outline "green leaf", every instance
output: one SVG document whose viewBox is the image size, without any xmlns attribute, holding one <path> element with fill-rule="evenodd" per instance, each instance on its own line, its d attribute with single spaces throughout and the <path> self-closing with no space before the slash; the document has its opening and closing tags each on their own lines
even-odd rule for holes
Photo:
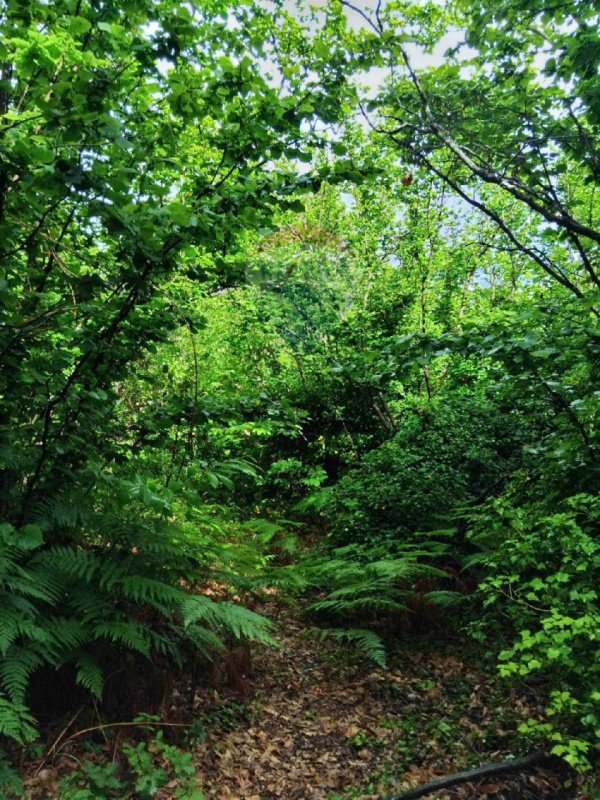
<svg viewBox="0 0 600 800">
<path fill-rule="evenodd" d="M 71 33 L 75 36 L 79 36 L 86 33 L 91 28 L 91 24 L 89 20 L 83 17 L 79 16 L 73 16 L 69 18 L 68 23 L 68 27 Z M 102 24 L 104 23 L 100 23 L 99 26 Z"/>
</svg>

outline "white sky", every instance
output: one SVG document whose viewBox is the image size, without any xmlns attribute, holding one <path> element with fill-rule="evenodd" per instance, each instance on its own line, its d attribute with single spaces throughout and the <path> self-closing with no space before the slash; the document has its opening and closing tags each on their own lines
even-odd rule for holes
<svg viewBox="0 0 600 800">
<path fill-rule="evenodd" d="M 455 29 L 444 35 L 436 45 L 431 53 L 424 52 L 423 48 L 415 44 L 407 44 L 406 49 L 414 67 L 418 69 L 442 64 L 444 60 L 444 55 L 447 50 L 457 45 L 461 38 L 461 32 Z M 367 88 L 375 93 L 389 74 L 389 69 L 376 67 L 370 70 L 366 81 L 360 81 L 371 85 Z M 358 30 L 367 27 L 366 21 L 357 11 L 345 7 L 345 14 L 351 29 Z M 374 3 L 367 0 L 352 0 L 352 5 L 371 16 L 374 9 Z M 295 17 L 298 9 L 297 0 L 285 0 L 284 7 Z M 307 0 L 307 4 L 312 8 L 317 9 L 325 8 L 329 0 Z M 468 56 L 468 48 L 464 48 L 463 55 Z"/>
</svg>

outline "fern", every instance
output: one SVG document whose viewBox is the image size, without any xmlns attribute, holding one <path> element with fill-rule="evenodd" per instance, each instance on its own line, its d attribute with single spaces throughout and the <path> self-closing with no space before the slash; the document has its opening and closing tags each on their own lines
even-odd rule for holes
<svg viewBox="0 0 600 800">
<path fill-rule="evenodd" d="M 80 505 L 77 501 L 77 497 L 62 495 L 57 495 L 52 497 L 44 497 L 37 501 L 31 512 L 31 518 L 39 525 L 45 529 L 56 527 L 60 528 L 73 529 L 84 524 L 89 512 L 87 508 Z"/>
<path fill-rule="evenodd" d="M 308 631 L 308 635 L 324 640 L 328 638 L 332 638 L 338 641 L 345 641 L 355 645 L 357 649 L 369 659 L 382 668 L 386 668 L 386 652 L 384 643 L 381 637 L 372 631 L 364 629 L 350 628 L 352 629 L 335 629 L 313 628 Z"/>
<path fill-rule="evenodd" d="M 70 578 L 82 580 L 89 582 L 101 571 L 104 565 L 95 553 L 81 548 L 72 548 L 64 547 L 55 547 L 48 551 L 38 554 L 32 562 L 32 566 L 40 566 L 60 575 L 64 578 Z"/>
<path fill-rule="evenodd" d="M 33 607 L 29 610 L 14 608 L 10 608 L 7 603 L 0 615 L 0 655 L 5 657 L 10 646 L 20 637 L 26 637 L 38 639 L 40 629 L 32 619 L 33 613 Z"/>
<path fill-rule="evenodd" d="M 116 515 L 68 514 L 59 503 L 37 505 L 40 522 L 17 530 L 8 524 L 0 525 L 0 708 L 0 734 L 21 742 L 34 737 L 35 721 L 25 702 L 32 674 L 40 668 L 59 668 L 71 661 L 75 668 L 75 682 L 100 699 L 103 692 L 103 673 L 95 654 L 106 649 L 96 645 L 108 642 L 151 659 L 158 652 L 181 669 L 192 653 L 199 650 L 209 656 L 225 647 L 226 638 L 248 639 L 274 645 L 271 622 L 233 602 L 219 602 L 202 595 L 192 595 L 185 587 L 207 578 L 210 564 L 212 575 L 230 573 L 233 583 L 253 585 L 246 576 L 258 570 L 258 550 L 216 541 L 210 532 L 165 523 L 164 519 L 150 523 L 139 516 L 128 525 L 120 521 L 119 541 L 108 547 L 101 543 L 109 519 L 116 527 Z M 78 531 L 78 541 L 91 540 L 95 544 L 45 547 L 42 532 L 52 524 L 42 519 L 44 513 L 62 527 L 88 525 L 85 535 Z"/>
<path fill-rule="evenodd" d="M 259 641 L 266 644 L 275 645 L 276 641 L 271 634 L 273 626 L 268 619 L 240 605 L 229 602 L 216 603 L 205 596 L 198 595 L 187 597 L 183 600 L 182 607 L 185 628 L 200 620 L 210 625 L 213 630 L 219 631 L 232 635 L 236 638 Z"/>
<path fill-rule="evenodd" d="M 91 633 L 89 627 L 80 621 L 74 618 L 58 617 L 54 616 L 44 621 L 44 632 L 46 644 L 53 656 L 53 660 L 59 662 L 62 658 L 65 651 L 77 650 L 89 641 L 91 637 Z"/>
<path fill-rule="evenodd" d="M 120 583 L 120 588 L 124 596 L 132 599 L 139 603 L 149 603 L 163 611 L 166 611 L 180 605 L 184 594 L 182 590 L 155 579 L 140 575 L 123 577 Z"/>
<path fill-rule="evenodd" d="M 278 644 L 271 634 L 273 626 L 270 620 L 238 604 L 227 602 L 223 602 L 218 605 L 224 628 L 231 631 L 236 638 L 241 639 L 255 640 L 273 646 Z"/>
<path fill-rule="evenodd" d="M 120 643 L 131 649 L 144 655 L 150 658 L 150 651 L 151 639 L 149 630 L 140 624 L 130 621 L 124 621 L 110 620 L 110 621 L 99 623 L 94 628 L 94 634 L 95 638 L 105 638 L 116 643 Z"/>
<path fill-rule="evenodd" d="M 5 692 L 16 705 L 24 705 L 29 680 L 34 671 L 44 664 L 48 659 L 48 655 L 34 645 L 26 648 L 12 647 L 7 655 L 0 663 L 0 681 Z"/>
<path fill-rule="evenodd" d="M 68 604 L 69 608 L 82 623 L 86 624 L 90 622 L 109 619 L 114 615 L 114 605 L 110 603 L 107 597 L 96 588 L 85 585 L 79 585 L 71 588 L 69 593 Z"/>
<path fill-rule="evenodd" d="M 183 620 L 185 628 L 196 622 L 201 620 L 212 626 L 218 626 L 221 621 L 221 617 L 218 604 L 210 598 L 203 595 L 186 596 L 182 601 L 181 608 L 183 615 Z"/>
<path fill-rule="evenodd" d="M 85 651 L 75 652 L 75 663 L 77 668 L 75 682 L 87 689 L 96 697 L 100 699 L 102 696 L 104 681 L 102 671 L 95 659 Z"/>
<path fill-rule="evenodd" d="M 400 558 L 380 559 L 368 561 L 368 551 L 345 547 L 343 551 L 336 551 L 334 559 L 323 558 L 315 564 L 310 562 L 308 566 L 314 584 L 328 588 L 326 597 L 310 604 L 308 610 L 321 611 L 329 611 L 342 615 L 359 610 L 365 611 L 398 610 L 405 608 L 405 600 L 411 593 L 410 584 L 414 578 L 423 574 L 444 574 L 434 568 L 422 564 L 418 559 L 418 555 Z M 340 553 L 347 557 L 339 558 Z"/>
<path fill-rule="evenodd" d="M 425 600 L 435 605 L 442 607 L 450 607 L 456 605 L 465 599 L 463 595 L 456 591 L 444 590 L 434 590 L 425 594 Z"/>
<path fill-rule="evenodd" d="M 309 605 L 309 610 L 318 611 L 331 611 L 338 614 L 350 614 L 356 611 L 376 610 L 391 611 L 398 611 L 406 609 L 406 605 L 385 597 L 377 597 L 370 589 L 367 596 L 349 599 L 340 598 L 338 592 L 338 597 L 333 598 L 332 596 L 324 600 L 315 602 Z"/>
<path fill-rule="evenodd" d="M 25 796 L 24 788 L 17 770 L 10 764 L 6 757 L 6 753 L 0 749 L 0 792 L 3 800 L 7 800 L 21 798 Z M 0 719 L 2 715 L 2 711 L 0 708 Z"/>
<path fill-rule="evenodd" d="M 105 591 L 111 593 L 116 589 L 123 580 L 124 576 L 124 566 L 122 562 L 105 559 L 105 563 L 103 563 L 102 569 L 98 577 L 98 586 Z"/>
<path fill-rule="evenodd" d="M 213 653 L 221 652 L 226 650 L 226 646 L 222 639 L 213 631 L 209 629 L 195 625 L 189 627 L 186 632 L 188 637 L 192 641 L 199 651 L 204 652 L 210 659 Z"/>
<path fill-rule="evenodd" d="M 64 584 L 59 580 L 58 576 L 52 576 L 45 573 L 43 569 L 35 569 L 30 571 L 26 571 L 16 568 L 13 575 L 5 578 L 3 582 L 4 588 L 10 592 L 21 595 L 22 599 L 28 597 L 42 601 L 50 605 L 54 604 L 60 596 L 63 590 Z"/>
<path fill-rule="evenodd" d="M 388 552 L 380 546 L 371 548 L 356 543 L 334 550 L 330 556 L 309 557 L 302 566 L 308 583 L 325 594 L 307 605 L 311 612 L 335 614 L 343 622 L 358 618 L 380 620 L 382 615 L 406 610 L 408 600 L 413 593 L 413 585 L 416 579 L 426 576 L 433 578 L 447 578 L 447 573 L 424 561 L 440 554 L 440 542 L 429 543 L 425 542 L 413 547 L 406 545 L 397 548 L 394 552 Z M 354 642 L 361 651 L 376 663 L 383 665 L 385 661 L 385 649 L 382 639 L 374 632 L 364 628 L 324 628 L 324 635 Z M 458 596 L 456 592 L 440 591 L 428 592 L 426 599 L 430 602 L 441 605 L 450 605 Z"/>
<path fill-rule="evenodd" d="M 190 655 L 190 645 L 194 644 L 189 636 L 182 636 L 181 631 L 174 626 L 169 630 L 164 633 L 150 629 L 149 634 L 151 642 L 151 652 L 152 656 L 160 654 L 167 658 L 170 664 L 179 669 L 183 669 Z"/>
<path fill-rule="evenodd" d="M 36 726 L 36 721 L 27 707 L 23 704 L 12 699 L 8 700 L 5 696 L 0 693 L 0 735 L 4 736 L 11 739 L 22 745 L 35 740 L 37 733 Z"/>
</svg>

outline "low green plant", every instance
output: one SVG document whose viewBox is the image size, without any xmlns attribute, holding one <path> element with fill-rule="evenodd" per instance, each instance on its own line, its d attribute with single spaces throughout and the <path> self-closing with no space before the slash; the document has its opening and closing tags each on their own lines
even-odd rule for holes
<svg viewBox="0 0 600 800">
<path fill-rule="evenodd" d="M 372 794 L 377 791 L 378 786 L 376 781 L 371 781 L 367 784 L 359 787 L 350 787 L 342 791 L 341 793 L 336 791 L 328 794 L 328 800 L 359 800 L 367 794 Z"/>
<path fill-rule="evenodd" d="M 247 724 L 252 718 L 252 713 L 248 707 L 242 703 L 231 700 L 217 705 L 206 714 L 204 718 L 204 724 L 210 725 L 214 725 L 225 731 L 229 731 L 233 730 L 241 725 Z"/>
<path fill-rule="evenodd" d="M 89 761 L 60 781 L 58 800 L 108 800 L 113 797 L 122 800 L 151 800 L 162 787 L 177 785 L 171 796 L 180 800 L 204 800 L 204 796 L 197 784 L 196 770 L 191 753 L 164 741 L 162 732 L 148 742 L 143 741 L 136 744 L 127 743 L 123 744 L 123 752 L 127 762 L 127 774 L 123 777 L 117 775 L 117 765 L 113 762 L 104 765 Z"/>
<path fill-rule="evenodd" d="M 59 787 L 59 800 L 106 800 L 123 793 L 126 788 L 122 780 L 117 777 L 117 764 L 114 762 L 103 764 L 92 762 L 86 762 L 80 768 L 61 780 Z"/>
<path fill-rule="evenodd" d="M 4 751 L 0 750 L 0 795 L 7 800 L 14 800 L 23 796 L 23 786 L 19 774 L 5 754 Z"/>
<path fill-rule="evenodd" d="M 186 730 L 186 732 L 184 740 L 186 744 L 192 745 L 195 743 L 202 743 L 206 741 L 207 737 L 204 720 L 200 719 L 195 719 Z"/>
<path fill-rule="evenodd" d="M 381 748 L 386 746 L 389 744 L 389 740 L 371 736 L 365 731 L 360 730 L 348 737 L 348 740 L 355 748 L 360 749 L 367 747 Z"/>
</svg>

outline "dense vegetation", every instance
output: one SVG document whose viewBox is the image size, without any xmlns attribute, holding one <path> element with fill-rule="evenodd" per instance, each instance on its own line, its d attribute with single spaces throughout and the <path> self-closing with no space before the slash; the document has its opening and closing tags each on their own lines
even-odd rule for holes
<svg viewBox="0 0 600 800">
<path fill-rule="evenodd" d="M 583 771 L 591 767 L 600 737 L 600 540 L 600 200 L 600 3 L 517 0 L 355 4 L 333 0 L 312 11 L 280 2 L 207 0 L 198 7 L 167 0 L 94 3 L 86 0 L 0 1 L 0 527 L 0 732 L 10 757 L 40 736 L 40 726 L 68 710 L 49 708 L 44 686 L 60 685 L 103 703 L 103 715 L 150 711 L 174 675 L 201 669 L 236 640 L 274 642 L 270 623 L 248 607 L 265 586 L 302 599 L 323 634 L 348 639 L 381 664 L 394 630 L 421 627 L 440 617 L 494 652 L 502 676 L 530 680 L 542 687 L 547 712 L 521 731 Z M 117 686 L 111 677 L 124 664 L 129 677 Z"/>
</svg>

